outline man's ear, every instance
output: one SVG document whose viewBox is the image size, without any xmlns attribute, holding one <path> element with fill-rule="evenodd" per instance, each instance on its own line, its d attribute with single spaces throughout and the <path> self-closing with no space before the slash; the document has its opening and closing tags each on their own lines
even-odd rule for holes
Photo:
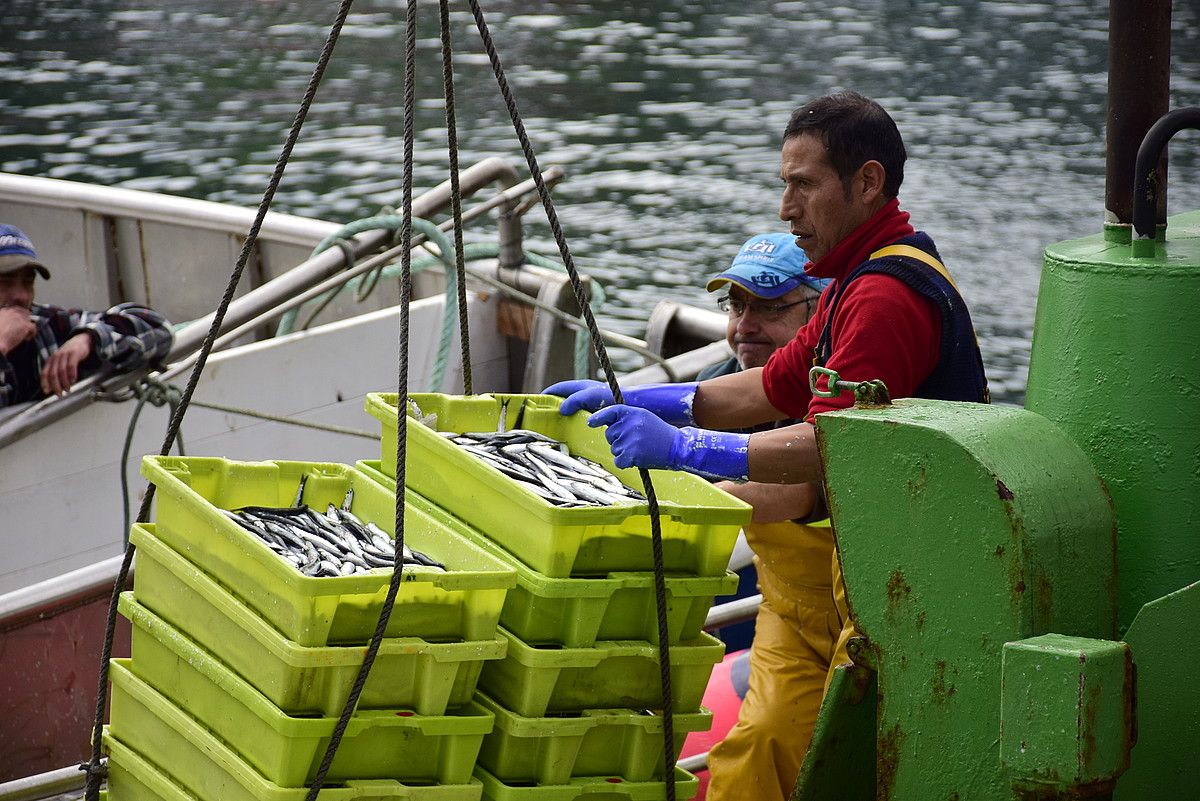
<svg viewBox="0 0 1200 801">
<path fill-rule="evenodd" d="M 856 187 L 859 191 L 857 199 L 865 205 L 871 205 L 882 195 L 884 184 L 886 180 L 886 171 L 882 164 L 875 160 L 868 160 L 858 169 Z"/>
</svg>

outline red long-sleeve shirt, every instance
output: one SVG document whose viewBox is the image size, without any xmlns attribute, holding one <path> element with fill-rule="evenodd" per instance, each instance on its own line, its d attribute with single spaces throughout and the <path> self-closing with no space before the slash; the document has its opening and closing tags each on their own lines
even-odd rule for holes
<svg viewBox="0 0 1200 801">
<path fill-rule="evenodd" d="M 836 311 L 831 330 L 832 351 L 825 365 L 847 381 L 883 380 L 892 398 L 911 397 L 939 362 L 941 321 L 937 305 L 892 276 L 870 273 L 858 277 L 847 286 Z M 818 339 L 828 317 L 828 305 L 838 289 L 836 283 L 826 289 L 811 320 L 797 332 L 796 338 L 774 353 L 763 370 L 763 386 L 771 405 L 791 418 L 810 420 L 815 414 L 852 406 L 853 396 L 845 392 L 834 398 L 813 397 L 808 386 L 808 373 L 813 364 Z M 825 380 L 819 380 L 819 387 L 825 390 Z"/>
</svg>

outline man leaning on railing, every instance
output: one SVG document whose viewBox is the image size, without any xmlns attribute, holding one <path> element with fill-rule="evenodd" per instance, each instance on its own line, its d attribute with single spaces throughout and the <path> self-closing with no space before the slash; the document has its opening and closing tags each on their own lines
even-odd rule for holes
<svg viewBox="0 0 1200 801">
<path fill-rule="evenodd" d="M 38 259 L 31 240 L 15 226 L 0 224 L 0 408 L 52 396 L 61 396 L 80 378 L 99 371 L 128 371 L 149 365 L 167 355 L 174 338 L 169 322 L 157 312 L 135 303 L 121 303 L 102 313 L 34 303 L 36 277 L 48 280 L 51 273 Z"/>
</svg>

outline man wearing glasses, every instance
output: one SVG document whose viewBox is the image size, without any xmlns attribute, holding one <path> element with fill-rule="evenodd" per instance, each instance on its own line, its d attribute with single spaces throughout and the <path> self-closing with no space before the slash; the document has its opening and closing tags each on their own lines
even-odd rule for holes
<svg viewBox="0 0 1200 801">
<path fill-rule="evenodd" d="M 738 721 L 708 756 L 710 782 L 707 797 L 712 801 L 743 797 L 745 789 L 765 782 L 777 783 L 780 794 L 789 795 L 812 735 L 841 624 L 834 601 L 830 565 L 835 547 L 828 521 L 804 522 L 814 515 L 823 516 L 816 486 L 722 482 L 722 488 L 755 506 L 754 522 L 743 530 L 753 552 L 758 584 L 764 600 L 757 614 L 749 658 L 748 688 L 738 711 Z M 705 369 L 697 376 L 700 381 L 764 366 L 774 352 L 792 340 L 812 315 L 829 280 L 806 275 L 807 256 L 789 233 L 755 235 L 745 242 L 728 269 L 709 280 L 707 290 L 724 292 L 716 301 L 727 316 L 726 340 L 735 355 Z M 792 419 L 763 427 L 793 424 Z"/>
<path fill-rule="evenodd" d="M 744 243 L 728 269 L 710 279 L 707 285 L 708 292 L 725 291 L 717 300 L 718 307 L 727 314 L 726 339 L 734 355 L 724 362 L 709 366 L 700 372 L 697 379 L 704 380 L 748 369 L 763 367 L 775 350 L 785 345 L 809 319 L 828 280 L 810 277 L 803 271 L 808 260 L 803 250 L 796 246 L 794 237 L 785 233 L 755 235 Z"/>
</svg>

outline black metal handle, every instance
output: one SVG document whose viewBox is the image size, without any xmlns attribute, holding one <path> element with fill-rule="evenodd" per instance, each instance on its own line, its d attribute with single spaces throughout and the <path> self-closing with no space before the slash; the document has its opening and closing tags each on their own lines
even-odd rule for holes
<svg viewBox="0 0 1200 801">
<path fill-rule="evenodd" d="M 1135 177 L 1133 198 L 1132 221 L 1136 239 L 1154 239 L 1156 226 L 1157 183 L 1154 179 L 1156 167 L 1162 152 L 1171 138 L 1181 130 L 1191 128 L 1200 129 L 1200 107 L 1188 107 L 1167 113 L 1150 128 L 1138 149 L 1135 165 Z"/>
</svg>

